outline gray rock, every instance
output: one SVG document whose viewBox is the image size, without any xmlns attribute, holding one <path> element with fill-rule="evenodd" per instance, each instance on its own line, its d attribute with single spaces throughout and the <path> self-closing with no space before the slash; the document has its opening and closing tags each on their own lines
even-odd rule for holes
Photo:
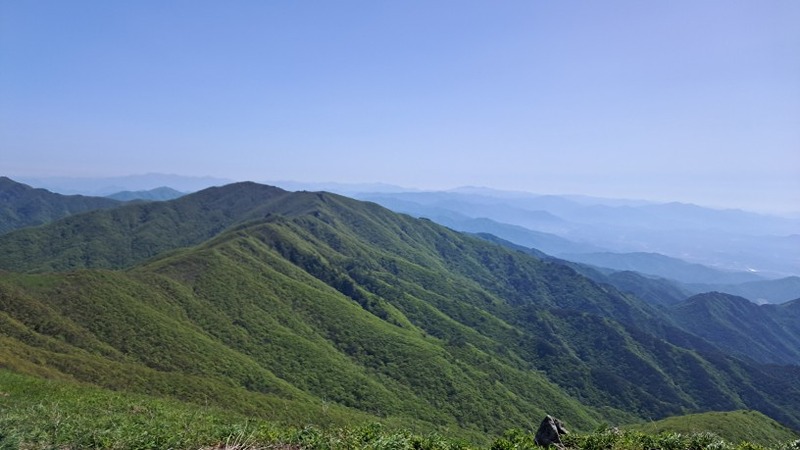
<svg viewBox="0 0 800 450">
<path fill-rule="evenodd" d="M 535 439 L 536 444 L 543 446 L 549 446 L 551 445 L 562 446 L 561 436 L 568 434 L 568 431 L 564 428 L 563 424 L 560 420 L 556 419 L 549 415 L 547 415 L 536 432 Z"/>
</svg>

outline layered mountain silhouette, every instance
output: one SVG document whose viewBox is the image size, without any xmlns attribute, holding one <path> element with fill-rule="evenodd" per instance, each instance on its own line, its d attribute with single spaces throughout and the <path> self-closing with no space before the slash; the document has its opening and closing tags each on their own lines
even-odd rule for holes
<svg viewBox="0 0 800 450">
<path fill-rule="evenodd" d="M 132 204 L 70 216 L 39 227 L 22 229 L 0 236 L 0 366 L 42 376 L 76 379 L 106 387 L 212 403 L 268 417 L 284 416 L 323 423 L 336 418 L 375 418 L 430 427 L 494 432 L 527 424 L 550 412 L 579 429 L 590 429 L 602 422 L 620 423 L 706 410 L 755 409 L 791 427 L 800 428 L 800 365 L 788 347 L 797 339 L 797 329 L 778 321 L 783 331 L 764 336 L 759 344 L 771 352 L 761 359 L 741 349 L 723 345 L 739 314 L 762 320 L 735 300 L 725 299 L 725 314 L 712 314 L 719 332 L 704 333 L 680 314 L 697 317 L 715 303 L 698 298 L 660 308 L 609 284 L 592 280 L 565 264 L 448 229 L 431 221 L 394 213 L 376 204 L 320 192 L 292 192 L 253 183 L 238 183 L 190 194 L 172 201 Z M 755 325 L 736 329 L 744 337 L 766 329 Z M 781 306 L 783 314 L 795 314 L 795 302 Z"/>
<path fill-rule="evenodd" d="M 163 201 L 176 199 L 186 194 L 166 186 L 162 186 L 154 189 L 134 191 L 122 191 L 106 196 L 109 198 L 122 201 L 134 201 L 138 200 L 153 201 Z"/>
<path fill-rule="evenodd" d="M 800 297 L 800 277 L 796 276 L 792 276 L 773 280 L 762 280 L 731 284 L 709 284 L 705 283 L 688 285 L 687 288 L 694 292 L 698 293 L 714 291 L 719 291 L 747 298 L 752 301 L 758 303 L 783 303 Z"/>
<path fill-rule="evenodd" d="M 620 253 L 600 252 L 602 253 L 566 254 L 561 256 L 569 260 L 622 271 L 635 271 L 646 275 L 657 276 L 685 283 L 732 284 L 763 280 L 755 274 L 736 272 L 726 272 L 714 269 L 698 264 L 690 264 L 675 258 L 668 257 L 660 254 L 640 252 L 634 253 Z"/>
<path fill-rule="evenodd" d="M 800 221 L 733 210 L 717 210 L 681 203 L 654 204 L 640 201 L 600 199 L 592 197 L 540 195 L 475 188 L 444 192 L 402 192 L 358 193 L 358 198 L 377 202 L 395 211 L 428 218 L 457 230 L 475 233 L 490 233 L 515 244 L 534 248 L 559 258 L 622 271 L 633 271 L 675 282 L 676 288 L 694 294 L 715 290 L 745 297 L 757 303 L 781 303 L 800 296 L 796 275 L 800 273 L 800 260 L 795 249 L 800 247 Z"/>
<path fill-rule="evenodd" d="M 612 200 L 586 197 L 542 195 L 481 189 L 463 189 L 458 191 L 436 192 L 358 193 L 357 198 L 377 202 L 396 211 L 433 219 L 465 231 L 492 233 L 520 245 L 533 246 L 554 256 L 565 258 L 595 253 L 637 254 L 656 253 L 700 264 L 727 272 L 728 282 L 738 283 L 754 280 L 754 272 L 765 278 L 777 278 L 800 274 L 800 263 L 794 250 L 800 244 L 800 220 L 762 215 L 735 210 L 718 210 L 680 203 L 654 204 L 640 201 Z M 623 256 L 616 256 L 617 262 L 627 264 L 626 270 L 644 271 L 655 267 L 653 261 L 618 260 Z M 664 271 L 653 275 L 671 279 L 672 272 Z M 523 228 L 539 235 L 522 233 L 519 227 Z M 481 224 L 467 219 L 491 220 Z"/>
</svg>

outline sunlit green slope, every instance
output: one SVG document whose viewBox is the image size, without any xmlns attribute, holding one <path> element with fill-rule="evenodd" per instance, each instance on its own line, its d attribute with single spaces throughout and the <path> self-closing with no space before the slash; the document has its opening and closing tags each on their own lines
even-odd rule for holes
<svg viewBox="0 0 800 450">
<path fill-rule="evenodd" d="M 713 412 L 672 417 L 648 423 L 626 427 L 626 429 L 631 429 L 653 434 L 667 432 L 676 432 L 685 434 L 707 432 L 713 433 L 731 443 L 748 442 L 764 445 L 783 444 L 800 438 L 800 434 L 780 424 L 756 411 L 748 411 L 741 410 L 728 412 Z"/>
<path fill-rule="evenodd" d="M 33 246 L 54 250 L 31 259 L 31 267 L 55 267 L 66 263 L 70 247 L 52 237 L 72 228 L 71 241 L 100 246 L 113 243 L 98 261 L 82 246 L 78 266 L 111 258 L 111 249 L 153 228 L 154 248 L 173 248 L 142 263 L 143 256 L 122 255 L 126 271 L 92 270 L 34 274 L 5 272 L 0 277 L 0 365 L 22 372 L 87 381 L 103 386 L 220 405 L 249 414 L 312 422 L 362 420 L 371 416 L 431 428 L 498 432 L 510 427 L 531 427 L 549 412 L 579 429 L 589 429 L 602 422 L 620 423 L 703 410 L 753 408 L 794 427 L 800 424 L 800 388 L 790 381 L 799 374 L 794 368 L 771 368 L 733 359 L 710 348 L 702 353 L 683 347 L 700 340 L 678 330 L 647 304 L 591 281 L 567 267 L 459 234 L 428 221 L 395 214 L 378 206 L 322 193 L 291 193 L 248 183 L 218 188 L 164 203 L 149 220 L 138 205 L 78 216 L 42 228 Z M 2 244 L 24 249 L 28 235 L 17 231 Z M 174 219 L 177 213 L 201 222 L 194 229 Z M 123 218 L 136 218 L 135 225 L 125 229 Z"/>
</svg>

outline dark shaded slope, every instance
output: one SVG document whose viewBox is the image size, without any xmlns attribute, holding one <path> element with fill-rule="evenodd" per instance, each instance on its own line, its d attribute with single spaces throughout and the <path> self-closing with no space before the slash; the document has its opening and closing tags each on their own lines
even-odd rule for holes
<svg viewBox="0 0 800 450">
<path fill-rule="evenodd" d="M 800 321 L 796 311 L 796 306 L 792 302 L 782 305 L 757 305 L 746 299 L 722 293 L 714 292 L 694 296 L 670 308 L 670 313 L 684 329 L 704 338 L 730 353 L 764 363 L 800 365 Z"/>
<path fill-rule="evenodd" d="M 6 177 L 0 177 L 0 235 L 21 228 L 40 225 L 71 215 L 93 210 L 113 208 L 120 205 L 118 201 L 106 198 L 77 195 L 64 195 L 53 193 L 44 189 L 36 189 L 24 184 L 16 182 Z"/>
<path fill-rule="evenodd" d="M 558 263 L 571 268 L 580 274 L 598 283 L 611 285 L 620 291 L 634 296 L 652 305 L 671 305 L 684 300 L 692 295 L 677 283 L 667 279 L 645 276 L 639 273 L 630 271 L 618 271 L 564 260 L 547 255 L 538 249 L 521 246 L 490 234 L 481 233 L 476 235 L 482 239 L 499 244 L 507 248 L 514 249 L 538 258 Z"/>
</svg>

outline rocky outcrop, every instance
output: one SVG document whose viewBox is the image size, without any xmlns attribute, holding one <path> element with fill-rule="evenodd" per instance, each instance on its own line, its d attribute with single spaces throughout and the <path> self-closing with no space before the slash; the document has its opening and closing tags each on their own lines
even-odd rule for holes
<svg viewBox="0 0 800 450">
<path fill-rule="evenodd" d="M 568 431 L 564 428 L 563 424 L 560 420 L 556 419 L 549 415 L 547 415 L 541 424 L 535 435 L 535 443 L 541 446 L 548 446 L 552 445 L 561 446 L 562 444 L 561 436 L 568 434 Z"/>
</svg>

